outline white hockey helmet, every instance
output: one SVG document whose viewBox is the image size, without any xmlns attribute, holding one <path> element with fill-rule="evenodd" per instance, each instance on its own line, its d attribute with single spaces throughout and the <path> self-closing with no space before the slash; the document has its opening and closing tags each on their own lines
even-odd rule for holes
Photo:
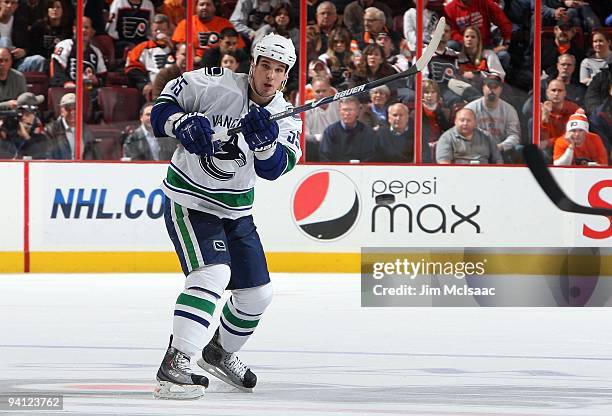
<svg viewBox="0 0 612 416">
<path fill-rule="evenodd" d="M 256 65 L 258 58 L 262 56 L 278 61 L 287 65 L 287 74 L 296 62 L 296 55 L 295 48 L 291 40 L 280 35 L 271 33 L 263 37 L 254 47 L 252 51 L 253 61 Z"/>
</svg>

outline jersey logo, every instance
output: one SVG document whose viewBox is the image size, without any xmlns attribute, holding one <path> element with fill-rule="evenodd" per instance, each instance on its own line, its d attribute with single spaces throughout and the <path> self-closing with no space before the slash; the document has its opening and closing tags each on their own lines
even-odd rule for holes
<svg viewBox="0 0 612 416">
<path fill-rule="evenodd" d="M 217 77 L 223 75 L 223 68 L 219 67 L 204 67 L 203 70 L 205 76 Z"/>
<path fill-rule="evenodd" d="M 156 68 L 158 69 L 162 69 L 167 64 L 168 60 L 168 54 L 154 54 L 153 57 L 155 64 Z"/>
<path fill-rule="evenodd" d="M 140 17 L 128 16 L 124 16 L 122 19 L 122 25 L 121 32 L 124 39 L 128 39 L 141 38 L 146 36 L 148 27 L 148 20 Z"/>
<path fill-rule="evenodd" d="M 219 41 L 219 34 L 216 32 L 198 32 L 198 36 L 199 46 L 201 48 L 205 48 L 209 46 L 213 46 L 217 44 Z"/>
<path fill-rule="evenodd" d="M 213 240 L 213 249 L 216 251 L 227 251 L 225 243 L 223 240 Z"/>
<path fill-rule="evenodd" d="M 238 137 L 236 134 L 231 136 L 230 140 L 222 144 L 218 152 L 213 157 L 205 156 L 200 156 L 200 164 L 203 170 L 210 176 L 215 179 L 222 181 L 227 181 L 231 179 L 235 176 L 235 172 L 229 172 L 222 169 L 215 163 L 214 159 L 234 161 L 239 168 L 246 165 L 246 156 L 242 150 L 238 146 Z"/>
</svg>

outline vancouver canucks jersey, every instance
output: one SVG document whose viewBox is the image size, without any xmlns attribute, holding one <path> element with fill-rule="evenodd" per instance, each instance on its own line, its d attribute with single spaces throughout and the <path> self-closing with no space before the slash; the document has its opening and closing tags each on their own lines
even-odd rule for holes
<svg viewBox="0 0 612 416">
<path fill-rule="evenodd" d="M 190 153 L 180 145 L 175 152 L 162 185 L 163 192 L 172 200 L 186 207 L 210 213 L 219 217 L 235 219 L 250 214 L 254 199 L 254 188 L 256 177 L 254 162 L 254 154 L 248 147 L 242 135 L 238 134 L 224 143 L 220 151 L 214 157 L 200 156 Z M 207 117 L 216 133 L 220 133 L 239 125 L 240 119 L 246 114 L 253 103 L 248 100 L 248 78 L 246 74 L 237 74 L 222 68 L 205 68 L 187 73 L 167 84 L 154 105 L 176 104 L 185 112 L 201 112 Z M 302 127 L 301 119 L 297 117 L 288 117 L 278 121 L 279 131 L 277 142 L 284 150 L 284 174 L 292 169 L 301 156 L 299 137 Z M 272 115 L 285 111 L 292 106 L 285 101 L 281 92 L 276 92 L 275 98 L 265 107 Z M 165 132 L 171 131 L 170 124 L 172 120 L 162 121 L 167 125 Z"/>
</svg>

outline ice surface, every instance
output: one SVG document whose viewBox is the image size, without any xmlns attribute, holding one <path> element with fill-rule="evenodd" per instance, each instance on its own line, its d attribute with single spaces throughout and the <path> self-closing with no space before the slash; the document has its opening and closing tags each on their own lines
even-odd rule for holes
<svg viewBox="0 0 612 416">
<path fill-rule="evenodd" d="M 64 412 L 7 412 L 11 414 L 129 415 L 238 415 L 242 416 L 379 415 L 478 415 L 530 416 L 535 415 L 612 415 L 612 350 L 611 311 L 607 308 L 360 308 L 359 276 L 274 274 L 275 299 L 240 357 L 258 374 L 259 382 L 253 394 L 239 393 L 213 378 L 204 398 L 194 401 L 156 401 L 152 396 L 155 374 L 167 344 L 174 302 L 183 285 L 183 277 L 177 274 L 99 275 L 30 275 L 0 275 L 0 393 L 56 393 L 64 395 Z"/>
</svg>

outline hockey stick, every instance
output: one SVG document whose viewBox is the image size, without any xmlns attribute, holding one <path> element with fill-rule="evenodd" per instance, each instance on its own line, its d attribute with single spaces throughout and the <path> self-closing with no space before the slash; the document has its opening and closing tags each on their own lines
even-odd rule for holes
<svg viewBox="0 0 612 416">
<path fill-rule="evenodd" d="M 409 77 L 421 71 L 427 66 L 438 47 L 444 33 L 445 25 L 445 18 L 441 17 L 432 36 L 431 41 L 415 64 L 405 71 L 339 92 L 332 96 L 326 97 L 301 106 L 290 109 L 270 116 L 269 120 L 274 121 L 299 114 L 306 111 L 325 105 L 329 104 L 340 99 L 363 93 L 379 86 L 387 84 L 396 80 Z M 231 136 L 240 132 L 242 127 L 238 126 L 227 130 L 226 132 L 213 135 L 213 140 L 220 140 L 224 141 Z"/>
<path fill-rule="evenodd" d="M 553 203 L 561 210 L 568 212 L 574 213 L 595 215 L 612 216 L 612 209 L 595 207 L 590 207 L 578 204 L 571 200 L 563 191 L 550 172 L 538 146 L 530 144 L 526 146 L 523 151 L 523 155 L 530 170 L 539 185 Z"/>
</svg>

